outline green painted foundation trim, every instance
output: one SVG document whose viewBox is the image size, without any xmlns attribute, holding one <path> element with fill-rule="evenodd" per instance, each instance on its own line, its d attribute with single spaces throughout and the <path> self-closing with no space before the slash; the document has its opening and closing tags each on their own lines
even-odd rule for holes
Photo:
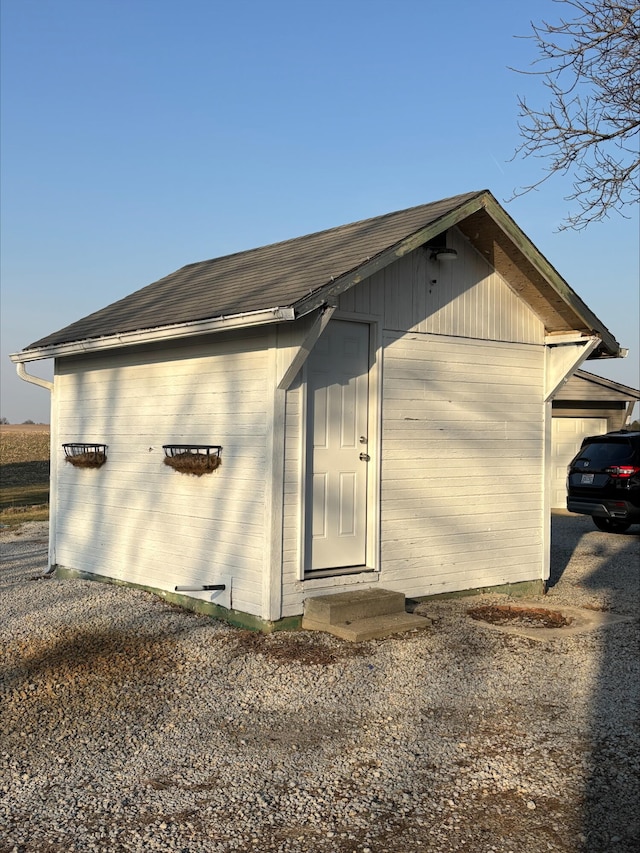
<svg viewBox="0 0 640 853">
<path fill-rule="evenodd" d="M 289 617 L 274 621 L 263 620 L 259 617 L 239 611 L 223 607 L 214 603 L 196 599 L 180 593 L 176 593 L 148 586 L 57 565 L 55 569 L 55 577 L 62 579 L 82 579 L 137 589 L 156 595 L 169 603 L 211 618 L 223 621 L 235 627 L 267 633 L 288 630 L 296 630 L 301 627 L 302 615 Z"/>
<path fill-rule="evenodd" d="M 546 593 L 546 583 L 542 580 L 533 580 L 523 582 L 449 592 L 441 593 L 436 593 L 424 596 L 414 597 L 410 600 L 421 602 L 436 599 L 453 599 L 481 595 L 487 595 L 498 594 L 507 595 L 516 598 L 525 598 L 530 596 L 543 595 Z"/>
</svg>

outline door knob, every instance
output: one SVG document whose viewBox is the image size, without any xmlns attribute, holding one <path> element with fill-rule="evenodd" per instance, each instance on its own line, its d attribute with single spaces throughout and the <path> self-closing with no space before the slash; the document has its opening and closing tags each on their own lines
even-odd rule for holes
<svg viewBox="0 0 640 853">
<path fill-rule="evenodd" d="M 359 458 L 362 461 L 366 461 L 366 462 L 370 461 L 370 457 L 368 454 L 364 453 L 360 453 Z"/>
</svg>

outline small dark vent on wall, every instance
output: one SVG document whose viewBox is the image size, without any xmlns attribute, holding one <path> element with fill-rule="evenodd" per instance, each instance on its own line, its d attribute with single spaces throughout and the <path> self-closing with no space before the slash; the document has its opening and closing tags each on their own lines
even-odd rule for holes
<svg viewBox="0 0 640 853">
<path fill-rule="evenodd" d="M 165 452 L 164 464 L 179 472 L 199 476 L 215 471 L 221 464 L 221 456 L 222 446 L 218 445 L 182 444 L 169 444 L 162 447 Z"/>
<path fill-rule="evenodd" d="M 64 443 L 62 446 L 65 453 L 66 461 L 78 468 L 99 468 L 107 462 L 107 445 L 98 443 Z"/>
</svg>

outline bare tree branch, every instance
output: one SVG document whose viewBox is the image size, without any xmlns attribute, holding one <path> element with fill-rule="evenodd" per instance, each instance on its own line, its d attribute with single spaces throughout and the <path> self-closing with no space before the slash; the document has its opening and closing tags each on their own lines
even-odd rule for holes
<svg viewBox="0 0 640 853">
<path fill-rule="evenodd" d="M 539 54 L 531 70 L 512 69 L 519 73 L 541 77 L 549 98 L 548 106 L 539 108 L 530 105 L 524 97 L 518 99 L 521 142 L 513 157 L 536 157 L 548 160 L 540 180 L 514 191 L 511 200 L 539 187 L 555 174 L 573 175 L 573 192 L 565 198 L 576 204 L 578 211 L 568 216 L 560 228 L 581 230 L 592 222 L 607 218 L 612 210 L 624 215 L 624 208 L 640 201 L 639 169 L 640 162 L 640 3 L 633 0 L 554 0 L 576 17 L 555 23 L 530 24 Z"/>
</svg>

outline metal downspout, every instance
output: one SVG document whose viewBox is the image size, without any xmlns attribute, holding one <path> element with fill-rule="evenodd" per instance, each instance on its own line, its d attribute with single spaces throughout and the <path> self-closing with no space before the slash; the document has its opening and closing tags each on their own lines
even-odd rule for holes
<svg viewBox="0 0 640 853">
<path fill-rule="evenodd" d="M 49 530 L 48 566 L 43 576 L 50 576 L 55 570 L 55 551 L 54 547 L 55 535 L 55 503 L 53 483 L 53 475 L 50 480 Z M 53 396 L 54 384 L 53 382 L 27 373 L 24 363 L 17 361 L 16 366 L 18 377 L 24 381 L 41 387 L 49 391 Z M 51 422 L 50 429 L 50 435 L 51 447 L 53 444 L 53 437 L 55 429 L 55 425 Z"/>
<path fill-rule="evenodd" d="M 25 365 L 23 362 L 17 362 L 16 367 L 17 373 L 20 379 L 43 388 L 52 392 L 54 387 L 54 383 L 50 381 L 32 375 L 27 373 Z"/>
</svg>

